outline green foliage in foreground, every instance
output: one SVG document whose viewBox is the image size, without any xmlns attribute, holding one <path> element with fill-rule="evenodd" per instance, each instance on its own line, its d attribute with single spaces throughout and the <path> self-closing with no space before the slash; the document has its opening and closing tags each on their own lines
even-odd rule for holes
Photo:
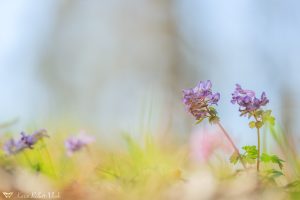
<svg viewBox="0 0 300 200">
<path fill-rule="evenodd" d="M 65 195 L 65 199 L 83 199 L 80 195 L 71 196 L 76 192 L 87 190 L 84 194 L 93 189 L 93 197 L 85 196 L 85 200 L 97 197 L 107 199 L 141 199 L 141 195 L 145 199 L 174 199 L 173 194 L 184 196 L 194 187 L 204 188 L 211 180 L 214 184 L 214 194 L 225 194 L 235 191 L 236 195 L 229 199 L 239 199 L 245 197 L 245 193 L 238 194 L 239 187 L 230 187 L 243 176 L 243 183 L 251 182 L 254 169 L 254 164 L 257 157 L 257 146 L 249 145 L 242 148 L 241 158 L 234 154 L 230 158 L 231 163 L 237 164 L 235 169 L 227 160 L 227 156 L 211 157 L 207 163 L 199 163 L 191 158 L 189 150 L 185 143 L 171 142 L 175 138 L 159 139 L 148 134 L 140 139 L 135 138 L 127 134 L 123 135 L 123 141 L 118 147 L 110 148 L 100 140 L 72 156 L 67 156 L 63 145 L 66 135 L 60 134 L 51 134 L 49 139 L 42 140 L 33 148 L 12 156 L 7 156 L 0 150 L 0 177 L 4 172 L 11 175 L 12 184 L 24 173 L 29 173 L 26 180 L 42 185 L 44 181 Z M 262 170 L 256 178 L 257 184 L 253 185 L 253 193 L 264 198 L 265 193 L 271 193 L 275 189 L 287 199 L 297 199 L 300 194 L 300 185 L 297 176 L 299 168 L 291 162 L 292 154 L 282 154 L 285 161 L 276 155 L 265 152 L 261 154 Z M 274 133 L 283 144 L 280 132 L 273 127 Z M 240 165 L 240 158 L 248 165 L 246 170 L 242 169 Z M 76 189 L 69 189 L 76 183 Z M 42 182 L 38 177 L 46 177 Z M 18 184 L 18 189 L 22 190 Z"/>
</svg>

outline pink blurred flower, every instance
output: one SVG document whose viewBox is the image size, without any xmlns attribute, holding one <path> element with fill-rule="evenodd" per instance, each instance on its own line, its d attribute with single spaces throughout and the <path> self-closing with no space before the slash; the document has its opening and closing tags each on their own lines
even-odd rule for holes
<svg viewBox="0 0 300 200">
<path fill-rule="evenodd" d="M 230 153 L 233 149 L 224 137 L 222 133 L 214 129 L 196 129 L 192 134 L 190 138 L 190 145 L 191 155 L 194 160 L 202 162 L 207 162 L 215 152 L 220 150 L 222 152 L 226 154 Z"/>
</svg>

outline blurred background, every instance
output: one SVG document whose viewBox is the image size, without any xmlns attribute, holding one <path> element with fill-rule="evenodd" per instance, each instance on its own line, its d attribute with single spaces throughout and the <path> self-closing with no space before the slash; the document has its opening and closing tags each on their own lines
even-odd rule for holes
<svg viewBox="0 0 300 200">
<path fill-rule="evenodd" d="M 88 0 L 24 0 L 10 1 L 0 0 L 0 122 L 17 118 L 20 129 L 29 124 L 34 124 L 39 127 L 43 127 L 45 122 L 52 121 L 74 120 L 80 122 L 80 126 L 96 126 L 104 136 L 110 137 L 122 130 L 138 134 L 147 129 L 159 134 L 169 133 L 183 135 L 189 134 L 194 125 L 194 119 L 186 113 L 181 102 L 181 89 L 193 87 L 199 80 L 212 80 L 214 89 L 222 94 L 218 109 L 223 124 L 242 146 L 246 142 L 255 144 L 256 137 L 248 127 L 247 119 L 239 117 L 237 106 L 231 105 L 230 100 L 235 83 L 239 83 L 245 88 L 252 89 L 260 93 L 264 90 L 270 99 L 269 107 L 273 110 L 278 122 L 288 134 L 297 134 L 298 126 L 296 115 L 300 110 L 298 103 L 300 96 L 299 84 L 300 46 L 300 2 L 295 0 L 282 1 L 278 0 L 230 0 L 226 1 L 208 0 L 197 1 L 187 0 L 112 0 L 108 1 Z"/>
</svg>

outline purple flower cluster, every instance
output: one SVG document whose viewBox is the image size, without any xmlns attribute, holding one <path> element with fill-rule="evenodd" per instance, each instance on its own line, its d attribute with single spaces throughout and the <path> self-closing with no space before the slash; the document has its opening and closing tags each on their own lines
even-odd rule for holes
<svg viewBox="0 0 300 200">
<path fill-rule="evenodd" d="M 260 106 L 265 106 L 269 101 L 267 97 L 266 96 L 265 92 L 262 93 L 260 99 L 255 96 L 255 92 L 251 90 L 248 90 L 242 89 L 240 85 L 238 84 L 236 84 L 236 88 L 234 92 L 233 94 L 232 92 L 232 98 L 231 103 L 235 104 L 236 102 L 240 107 L 240 109 L 239 110 L 244 113 L 248 113 L 253 111 L 258 110 L 262 107 Z"/>
<path fill-rule="evenodd" d="M 218 102 L 220 98 L 220 94 L 218 93 L 213 93 L 211 89 L 212 85 L 211 80 L 206 80 L 208 81 L 200 81 L 195 88 L 187 89 L 183 90 L 183 102 L 186 106 L 187 110 L 198 120 L 202 119 L 206 117 L 209 117 L 209 109 L 208 107 L 214 104 L 217 105 Z"/>
<path fill-rule="evenodd" d="M 36 131 L 32 134 L 30 135 L 27 135 L 23 132 L 21 132 L 21 137 L 19 140 L 15 141 L 14 139 L 10 139 L 9 141 L 5 143 L 3 148 L 7 155 L 15 154 L 23 150 L 24 149 L 28 148 L 32 149 L 34 144 L 35 144 L 41 139 L 45 137 L 50 137 L 47 135 L 47 131 L 45 129 L 41 129 Z"/>
<path fill-rule="evenodd" d="M 75 152 L 80 150 L 84 147 L 86 147 L 86 146 L 94 141 L 94 138 L 87 135 L 83 133 L 80 133 L 80 134 L 76 136 L 72 136 L 68 138 L 65 142 L 65 147 L 67 150 L 67 155 L 70 156 Z"/>
</svg>

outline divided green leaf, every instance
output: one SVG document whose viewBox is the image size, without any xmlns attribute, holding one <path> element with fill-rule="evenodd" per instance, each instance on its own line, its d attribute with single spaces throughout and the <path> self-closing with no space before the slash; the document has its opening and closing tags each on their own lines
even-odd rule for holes
<svg viewBox="0 0 300 200">
<path fill-rule="evenodd" d="M 245 152 L 245 153 L 241 155 L 242 158 L 244 162 L 251 164 L 255 163 L 255 159 L 256 161 L 258 150 L 257 152 L 256 146 L 252 145 L 254 146 L 245 146 L 241 148 L 246 151 Z"/>
<path fill-rule="evenodd" d="M 283 168 L 283 164 L 284 160 L 280 159 L 278 156 L 274 155 L 269 155 L 265 153 L 264 152 L 261 156 L 261 161 L 266 163 L 270 162 L 275 164 L 279 164 L 278 165 L 281 170 Z"/>
<path fill-rule="evenodd" d="M 269 169 L 271 170 L 267 170 L 266 172 L 269 177 L 270 178 L 276 179 L 275 178 L 285 175 L 282 173 L 283 172 L 273 169 Z"/>
<path fill-rule="evenodd" d="M 267 110 L 265 111 L 264 111 L 262 115 L 262 119 L 264 123 L 269 123 L 269 124 L 274 126 L 275 124 L 275 117 L 272 116 L 272 112 L 271 110 Z"/>
<path fill-rule="evenodd" d="M 258 152 L 255 145 L 251 146 L 245 146 L 241 148 L 245 150 L 245 156 L 251 158 L 251 159 L 255 159 L 257 158 L 257 154 Z"/>
</svg>

